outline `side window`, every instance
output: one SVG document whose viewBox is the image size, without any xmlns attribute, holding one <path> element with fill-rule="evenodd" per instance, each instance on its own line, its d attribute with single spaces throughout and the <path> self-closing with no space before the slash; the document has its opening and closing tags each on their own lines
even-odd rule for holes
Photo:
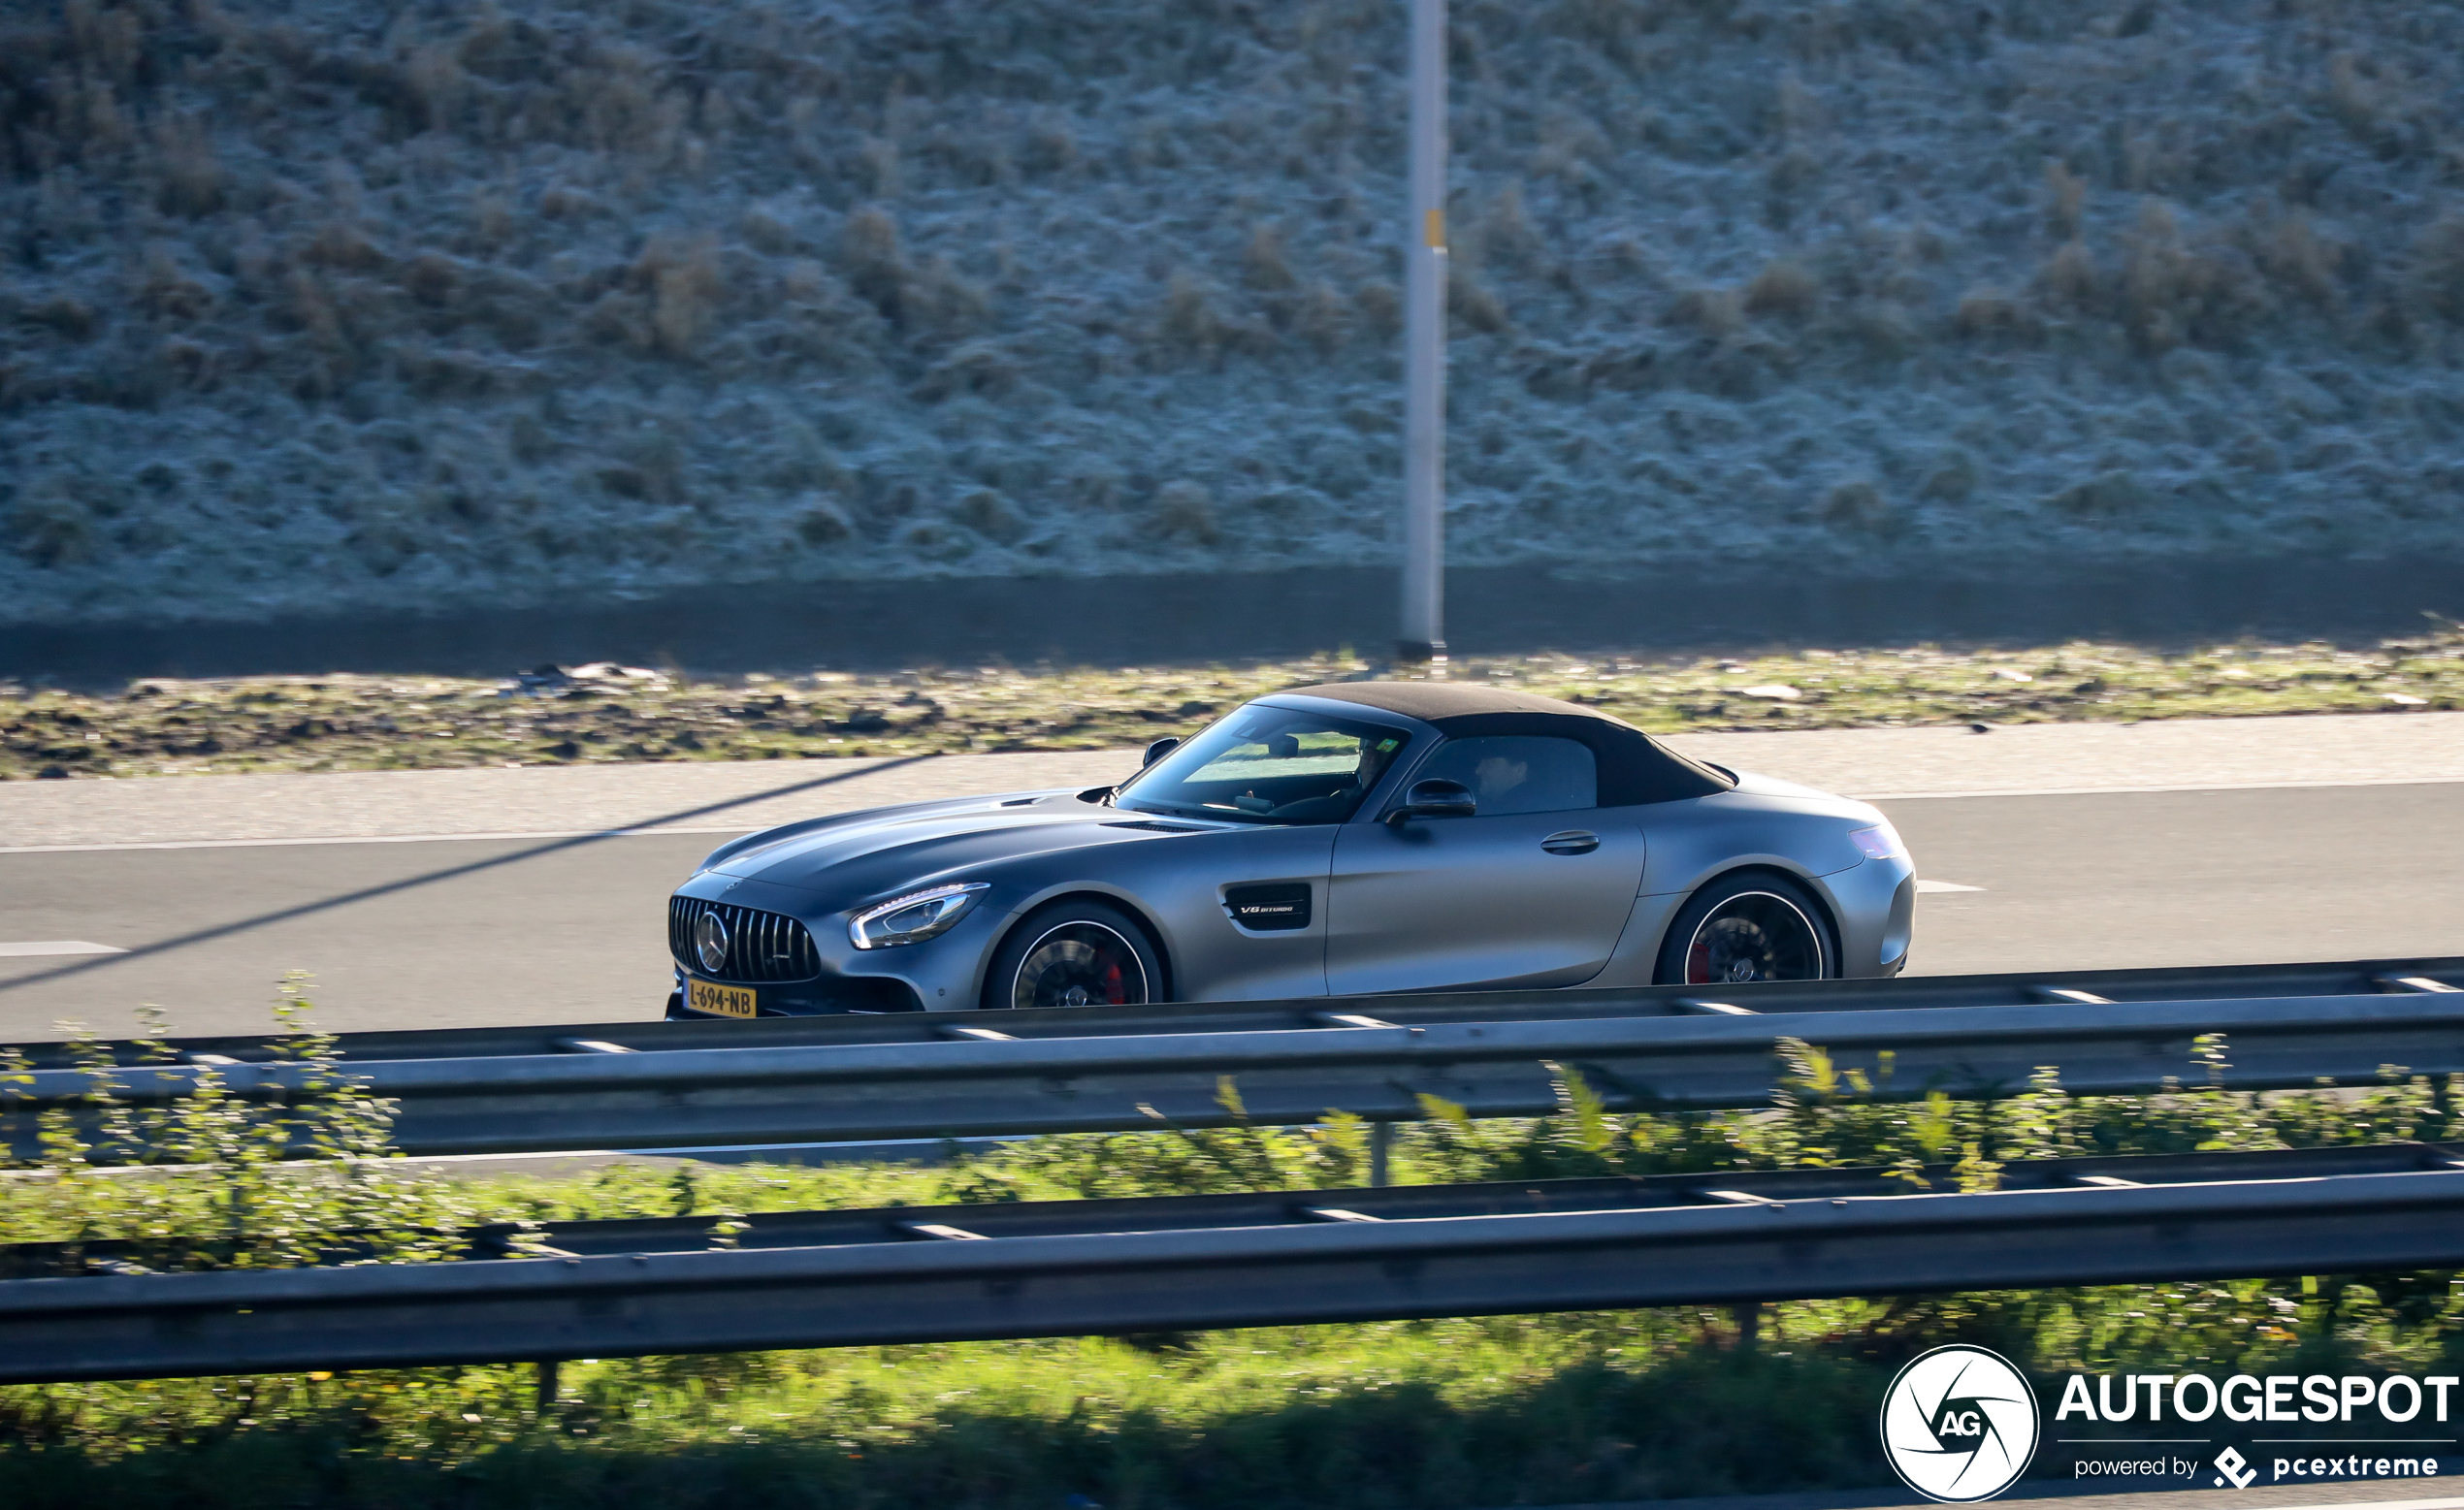
<svg viewBox="0 0 2464 1510">
<path fill-rule="evenodd" d="M 1556 737 L 1494 736 L 1449 740 L 1439 748 L 1413 780 L 1443 779 L 1460 783 L 1473 791 L 1481 817 L 1591 809 L 1597 805 L 1597 766 L 1592 750 L 1577 741 Z"/>
</svg>

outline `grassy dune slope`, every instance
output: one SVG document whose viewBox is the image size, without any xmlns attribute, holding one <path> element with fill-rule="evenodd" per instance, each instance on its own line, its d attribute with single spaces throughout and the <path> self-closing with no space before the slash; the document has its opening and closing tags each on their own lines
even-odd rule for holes
<svg viewBox="0 0 2464 1510">
<path fill-rule="evenodd" d="M 641 0 L 394 6 L 360 0 L 43 0 L 0 22 L 0 620 L 491 601 L 768 578 L 1108 571 L 1380 559 L 1395 488 L 1401 10 L 1384 0 Z M 1453 543 L 1458 561 L 1781 553 L 1795 564 L 1881 552 L 2454 551 L 2464 539 L 2464 11 L 2449 3 L 2100 0 L 1461 0 L 1455 9 Z"/>
</svg>

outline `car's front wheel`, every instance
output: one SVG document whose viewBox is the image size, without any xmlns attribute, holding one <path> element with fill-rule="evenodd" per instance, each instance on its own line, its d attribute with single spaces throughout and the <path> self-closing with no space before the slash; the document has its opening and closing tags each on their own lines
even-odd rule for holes
<svg viewBox="0 0 2464 1510">
<path fill-rule="evenodd" d="M 986 980 L 982 1005 L 989 1010 L 1103 1005 L 1137 1005 L 1163 998 L 1163 965 L 1142 927 L 1119 909 L 1095 901 L 1063 901 L 1038 911 L 1013 929 L 995 955 Z"/>
<path fill-rule="evenodd" d="M 1818 980 L 1839 976 L 1838 948 L 1824 909 L 1796 883 L 1773 873 L 1752 872 L 1720 879 L 1703 887 L 1681 910 L 1665 938 L 1655 976 L 1662 984 L 1724 985 L 1771 980 Z"/>
</svg>

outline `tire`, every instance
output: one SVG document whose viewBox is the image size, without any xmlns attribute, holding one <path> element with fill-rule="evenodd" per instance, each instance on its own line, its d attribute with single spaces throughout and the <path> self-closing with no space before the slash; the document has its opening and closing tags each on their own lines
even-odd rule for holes
<svg viewBox="0 0 2464 1510">
<path fill-rule="evenodd" d="M 1013 929 L 996 951 L 987 975 L 981 1004 L 986 1010 L 1100 1005 L 1136 1005 L 1166 999 L 1164 965 L 1142 925 L 1120 909 L 1093 900 L 1064 900 L 1036 911 Z"/>
<path fill-rule="evenodd" d="M 1801 885 L 1775 873 L 1754 870 L 1722 877 L 1701 888 L 1678 913 L 1664 939 L 1655 974 L 1657 983 L 1715 986 L 1760 981 L 1838 978 L 1840 973 L 1838 942 L 1827 912 Z"/>
</svg>

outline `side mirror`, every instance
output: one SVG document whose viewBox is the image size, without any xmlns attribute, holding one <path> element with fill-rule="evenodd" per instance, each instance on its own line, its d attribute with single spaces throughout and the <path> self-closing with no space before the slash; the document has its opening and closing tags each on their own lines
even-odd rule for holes
<svg viewBox="0 0 2464 1510">
<path fill-rule="evenodd" d="M 1145 749 L 1141 769 L 1151 766 L 1179 747 L 1182 742 L 1180 737 L 1166 737 L 1152 742 Z"/>
<path fill-rule="evenodd" d="M 1448 780 L 1432 778 L 1417 782 L 1410 788 L 1404 805 L 1391 812 L 1385 821 L 1397 826 L 1410 818 L 1468 818 L 1475 815 L 1476 805 L 1473 792 L 1461 784 Z"/>
</svg>

